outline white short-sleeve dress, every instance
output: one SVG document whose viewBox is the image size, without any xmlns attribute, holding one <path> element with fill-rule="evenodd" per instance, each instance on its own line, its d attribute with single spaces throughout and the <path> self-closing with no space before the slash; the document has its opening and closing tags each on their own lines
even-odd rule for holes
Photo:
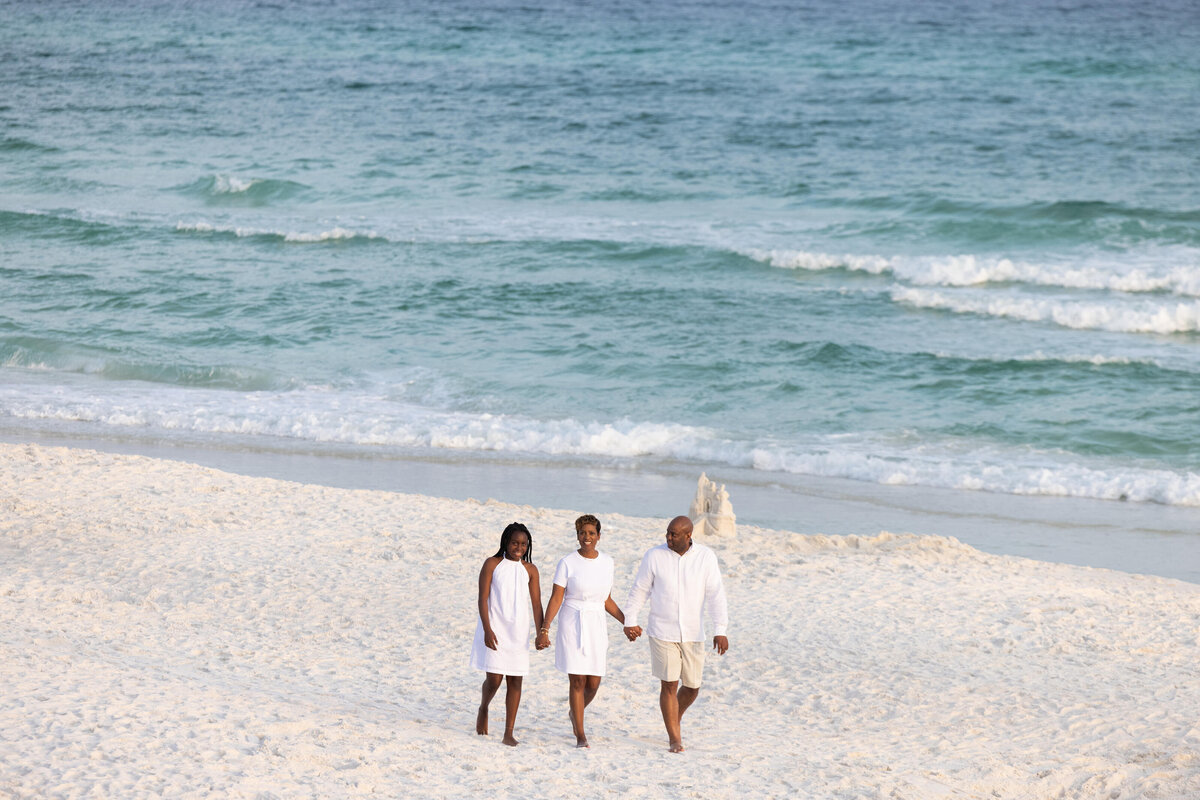
<svg viewBox="0 0 1200 800">
<path fill-rule="evenodd" d="M 489 621 L 497 639 L 497 650 L 492 650 L 485 645 L 482 619 L 477 615 L 477 623 L 471 655 L 471 666 L 476 669 L 495 674 L 510 676 L 523 676 L 529 674 L 529 633 L 531 626 L 531 597 L 529 591 L 529 574 L 523 562 L 502 558 L 493 572 L 488 600 Z"/>
<path fill-rule="evenodd" d="M 575 552 L 558 561 L 553 584 L 565 587 L 564 600 L 558 618 L 555 648 L 555 667 L 566 674 L 604 676 L 608 643 L 604 605 L 611 592 L 614 572 L 614 563 L 611 557 L 599 552 L 595 559 L 587 559 Z"/>
</svg>

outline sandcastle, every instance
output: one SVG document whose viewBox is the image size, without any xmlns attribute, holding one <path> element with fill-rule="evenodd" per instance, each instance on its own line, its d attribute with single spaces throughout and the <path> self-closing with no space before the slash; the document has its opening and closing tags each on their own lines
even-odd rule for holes
<svg viewBox="0 0 1200 800">
<path fill-rule="evenodd" d="M 728 537 L 736 536 L 736 519 L 725 487 L 708 479 L 706 473 L 702 473 L 699 479 L 697 492 L 688 512 L 694 527 L 694 533 L 701 536 Z"/>
</svg>

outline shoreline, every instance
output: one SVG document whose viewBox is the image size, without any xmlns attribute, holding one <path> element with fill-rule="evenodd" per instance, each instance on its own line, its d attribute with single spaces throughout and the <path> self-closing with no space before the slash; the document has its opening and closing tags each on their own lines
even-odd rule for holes
<svg viewBox="0 0 1200 800">
<path fill-rule="evenodd" d="M 836 478 L 782 475 L 719 467 L 707 471 L 711 479 L 727 485 L 739 523 L 805 534 L 874 535 L 883 530 L 953 537 L 985 552 L 1173 578 L 1200 584 L 1200 533 L 1194 508 L 1064 497 L 1023 496 L 917 486 L 889 486 Z M 0 429 L 0 443 L 28 443 L 169 459 L 253 477 L 273 478 L 335 488 L 391 491 L 462 500 L 495 498 L 520 505 L 591 510 L 600 513 L 669 518 L 688 510 L 702 466 L 683 465 L 655 470 L 630 469 L 588 464 L 558 465 L 490 457 L 455 458 L 453 453 L 419 456 L 366 458 L 359 451 L 342 454 L 280 449 L 239 450 L 205 445 L 67 436 Z"/>
<path fill-rule="evenodd" d="M 480 675 L 468 667 L 478 569 L 508 522 L 519 518 L 534 531 L 535 560 L 544 577 L 574 544 L 571 510 L 257 479 L 176 461 L 77 449 L 5 444 L 0 447 L 0 582 L 0 735 L 0 794 L 17 797 L 86 794 L 110 796 L 397 796 L 419 785 L 423 796 L 586 796 L 600 791 L 630 797 L 854 796 L 922 800 L 935 796 L 1192 799 L 1200 793 L 1200 698 L 1190 691 L 1200 653 L 1200 587 L 1182 581 L 987 554 L 950 538 L 883 532 L 868 536 L 807 535 L 740 524 L 736 537 L 704 540 L 718 553 L 731 609 L 730 652 L 709 656 L 700 697 L 684 722 L 685 755 L 668 754 L 647 649 L 609 626 L 609 671 L 587 717 L 591 750 L 577 752 L 566 721 L 566 682 L 546 653 L 532 653 L 513 749 L 473 733 Z M 642 552 L 661 541 L 664 518 L 605 514 L 602 547 L 618 564 L 612 597 L 623 603 Z"/>
</svg>

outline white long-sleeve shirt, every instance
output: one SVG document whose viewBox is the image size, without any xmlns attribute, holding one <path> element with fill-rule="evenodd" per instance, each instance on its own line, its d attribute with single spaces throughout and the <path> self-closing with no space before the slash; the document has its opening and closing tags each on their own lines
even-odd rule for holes
<svg viewBox="0 0 1200 800">
<path fill-rule="evenodd" d="M 716 636 L 725 636 L 728 625 L 727 603 L 716 554 L 706 546 L 693 542 L 690 548 L 681 556 L 672 551 L 665 543 L 647 551 L 641 562 L 624 610 L 627 625 L 637 625 L 638 614 L 648 598 L 650 603 L 647 631 L 650 636 L 664 641 L 683 642 L 704 641 L 703 613 L 706 608 Z"/>
</svg>

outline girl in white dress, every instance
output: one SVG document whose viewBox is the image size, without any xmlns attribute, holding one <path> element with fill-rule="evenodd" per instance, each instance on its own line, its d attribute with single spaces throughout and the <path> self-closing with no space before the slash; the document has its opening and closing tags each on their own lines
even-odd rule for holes
<svg viewBox="0 0 1200 800">
<path fill-rule="evenodd" d="M 488 707 L 504 679 L 507 684 L 504 744 L 514 746 L 518 744 L 513 732 L 521 695 L 523 676 L 529 672 L 528 644 L 531 607 L 533 620 L 540 629 L 543 617 L 538 569 L 531 562 L 532 541 L 528 530 L 522 523 L 512 523 L 503 530 L 499 552 L 485 561 L 479 575 L 478 617 L 471 657 L 471 667 L 486 672 L 476 726 L 477 734 L 488 735 Z"/>
<path fill-rule="evenodd" d="M 570 719 L 578 747 L 589 747 L 584 730 L 584 710 L 595 697 L 605 671 L 608 642 L 604 615 L 605 611 L 624 625 L 625 615 L 611 598 L 614 567 L 612 558 L 597 551 L 601 525 L 596 516 L 584 515 L 575 521 L 579 549 L 559 561 L 555 572 L 554 585 L 543 625 L 539 625 L 538 649 L 549 646 L 549 627 L 561 609 L 555 644 L 557 669 L 568 674 Z"/>
</svg>

